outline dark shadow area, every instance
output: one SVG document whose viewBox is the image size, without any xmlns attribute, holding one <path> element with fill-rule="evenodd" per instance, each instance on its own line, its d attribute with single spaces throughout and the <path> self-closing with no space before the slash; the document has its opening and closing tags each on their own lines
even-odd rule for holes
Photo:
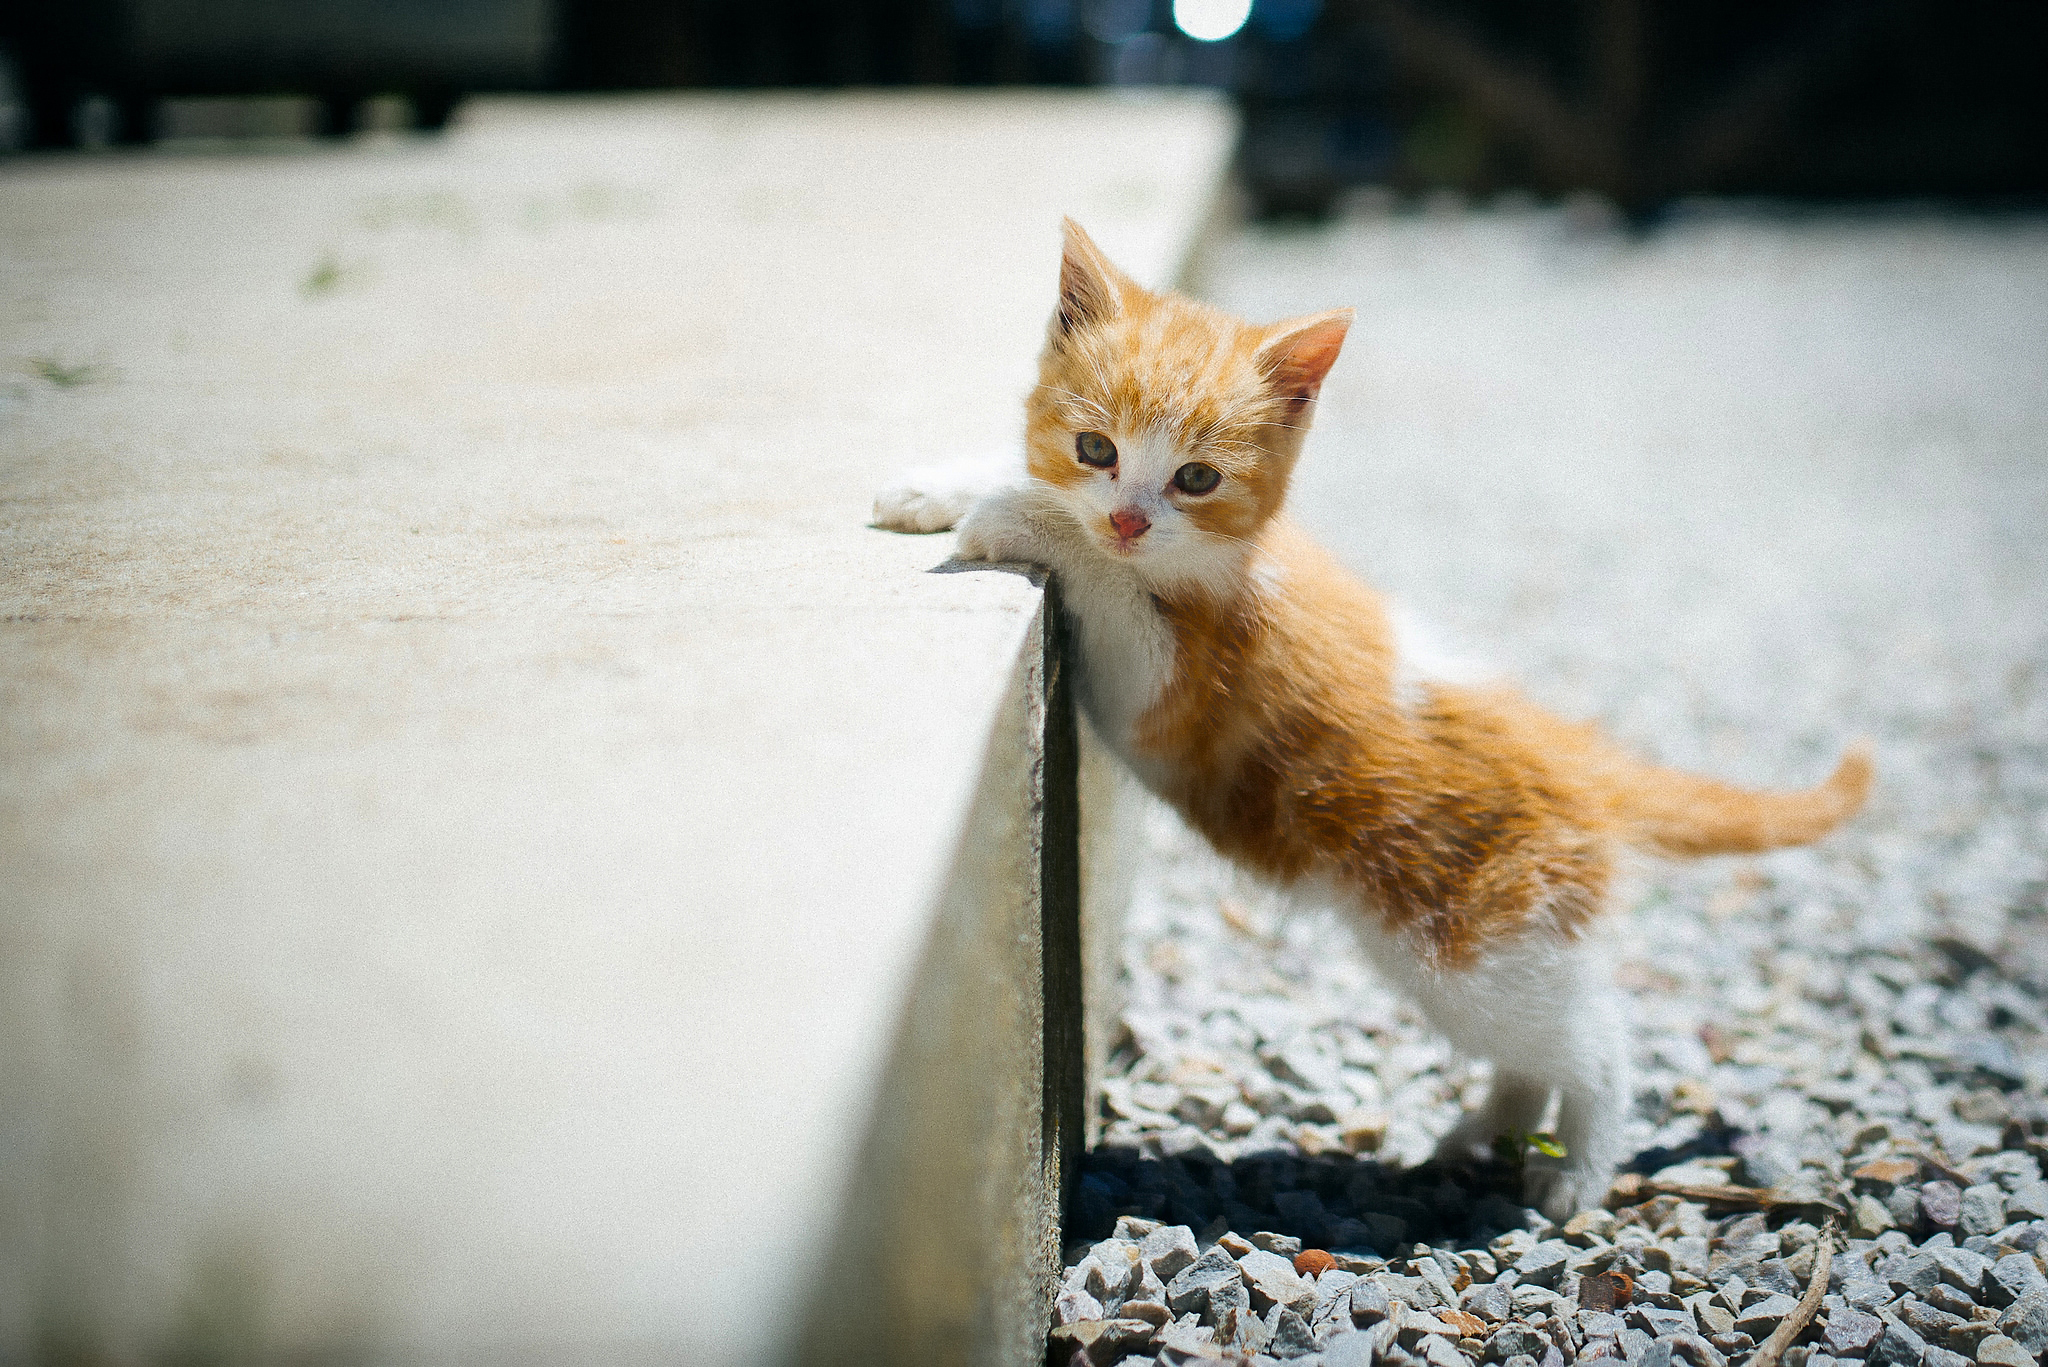
<svg viewBox="0 0 2048 1367">
<path fill-rule="evenodd" d="M 1242 1235 L 1265 1230 L 1299 1238 L 1305 1246 L 1388 1257 L 1416 1242 L 1459 1248 L 1481 1244 L 1507 1229 L 1523 1227 L 1527 1216 L 1519 1201 L 1521 1170 L 1510 1163 L 1439 1164 L 1399 1168 L 1368 1158 L 1326 1155 L 1310 1157 L 1282 1150 L 1248 1154 L 1226 1164 L 1204 1148 L 1161 1159 L 1145 1158 L 1137 1149 L 1108 1147 L 1086 1154 L 1066 1233 L 1068 1241 L 1108 1238 L 1119 1215 L 1133 1215 L 1202 1230 L 1220 1218 Z"/>
<path fill-rule="evenodd" d="M 197 0 L 85 0 L 77 5 L 23 4 L 0 11 L 0 150 L 146 144 L 177 130 L 167 126 L 165 101 L 179 97 L 305 96 L 314 106 L 304 134 L 335 139 L 359 131 L 373 96 L 401 96 L 407 126 L 430 131 L 445 127 L 465 92 L 543 88 L 553 81 L 556 13 L 549 0 L 441 0 L 411 5 L 378 0 L 224 6 Z"/>
</svg>

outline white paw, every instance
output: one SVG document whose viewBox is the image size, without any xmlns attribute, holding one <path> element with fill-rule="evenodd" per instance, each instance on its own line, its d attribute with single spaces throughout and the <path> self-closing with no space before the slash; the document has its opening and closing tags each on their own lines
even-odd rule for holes
<svg viewBox="0 0 2048 1367">
<path fill-rule="evenodd" d="M 953 529 L 981 497 L 1019 474 L 1017 458 L 1008 454 L 979 455 L 913 468 L 878 493 L 873 504 L 872 524 L 879 528 L 908 533 L 933 533 Z"/>
<path fill-rule="evenodd" d="M 918 482 L 914 473 L 903 482 L 886 488 L 877 494 L 873 507 L 872 525 L 889 530 L 911 533 L 934 533 L 952 529 L 972 506 L 974 499 L 972 492 L 953 488 L 934 488 Z"/>
<path fill-rule="evenodd" d="M 1031 493 L 1025 488 L 1009 488 L 993 493 L 976 504 L 961 524 L 955 554 L 957 559 L 994 562 L 1038 562 L 1043 560 L 1039 538 L 1030 520 Z"/>
<path fill-rule="evenodd" d="M 1524 1173 L 1525 1202 L 1536 1207 L 1549 1219 L 1562 1224 L 1578 1212 L 1602 1207 L 1614 1177 L 1614 1170 L 1607 1166 L 1584 1166 L 1542 1167 L 1533 1158 Z"/>
</svg>

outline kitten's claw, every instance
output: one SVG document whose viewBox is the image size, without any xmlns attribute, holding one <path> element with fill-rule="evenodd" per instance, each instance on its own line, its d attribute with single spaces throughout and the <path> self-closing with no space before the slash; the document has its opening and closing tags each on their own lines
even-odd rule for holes
<svg viewBox="0 0 2048 1367">
<path fill-rule="evenodd" d="M 979 499 L 1014 475 L 1015 458 L 1006 454 L 976 456 L 912 468 L 878 493 L 873 504 L 872 525 L 882 529 L 911 533 L 935 533 L 955 528 Z"/>
</svg>

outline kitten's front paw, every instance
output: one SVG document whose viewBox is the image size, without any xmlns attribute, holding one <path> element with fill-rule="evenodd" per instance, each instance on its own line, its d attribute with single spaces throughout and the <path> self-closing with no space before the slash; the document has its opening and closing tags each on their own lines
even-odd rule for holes
<svg viewBox="0 0 2048 1367">
<path fill-rule="evenodd" d="M 1044 558 L 1038 549 L 1038 539 L 1028 517 L 1029 494 L 1024 489 L 1005 489 L 978 502 L 961 524 L 954 554 L 958 559 L 993 562 L 1038 562 Z"/>
<path fill-rule="evenodd" d="M 881 529 L 912 533 L 934 533 L 953 529 L 980 498 L 1014 475 L 1015 460 L 1010 456 L 985 454 L 913 468 L 876 494 L 871 523 Z"/>
<path fill-rule="evenodd" d="M 917 482 L 913 475 L 878 492 L 873 506 L 872 523 L 878 528 L 909 533 L 935 533 L 952 529 L 974 502 L 972 493 L 956 489 L 928 487 Z"/>
</svg>

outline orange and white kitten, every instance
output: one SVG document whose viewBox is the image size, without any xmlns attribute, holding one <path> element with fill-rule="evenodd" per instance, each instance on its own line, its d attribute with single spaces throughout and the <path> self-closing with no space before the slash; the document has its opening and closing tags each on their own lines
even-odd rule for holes
<svg viewBox="0 0 2048 1367">
<path fill-rule="evenodd" d="M 1600 938 L 1613 861 L 1625 846 L 1676 856 L 1755 851 L 1815 840 L 1859 809 L 1872 777 L 1868 755 L 1852 751 L 1823 785 L 1805 792 L 1757 793 L 1636 761 L 1588 727 L 1547 714 L 1511 690 L 1428 678 L 1404 652 L 1383 601 L 1285 520 L 1281 510 L 1317 395 L 1352 322 L 1346 309 L 1255 327 L 1190 299 L 1138 287 L 1069 221 L 1054 316 L 1026 411 L 1027 480 L 985 494 L 961 522 L 956 555 L 969 560 L 1037 562 L 1055 573 L 1081 660 L 1079 695 L 1096 729 L 1142 779 L 1226 856 L 1251 871 L 1356 911 L 1368 953 L 1461 1051 L 1496 1065 L 1490 1100 L 1444 1143 L 1478 1149 L 1500 1133 L 1536 1131 L 1555 1094 L 1563 1159 L 1533 1161 L 1528 1198 L 1555 1219 L 1600 1202 L 1615 1174 L 1630 1094 L 1624 1003 L 1612 984 Z M 959 471 L 888 490 L 877 503 L 877 523 L 912 531 L 948 525 L 967 501 Z"/>
</svg>

